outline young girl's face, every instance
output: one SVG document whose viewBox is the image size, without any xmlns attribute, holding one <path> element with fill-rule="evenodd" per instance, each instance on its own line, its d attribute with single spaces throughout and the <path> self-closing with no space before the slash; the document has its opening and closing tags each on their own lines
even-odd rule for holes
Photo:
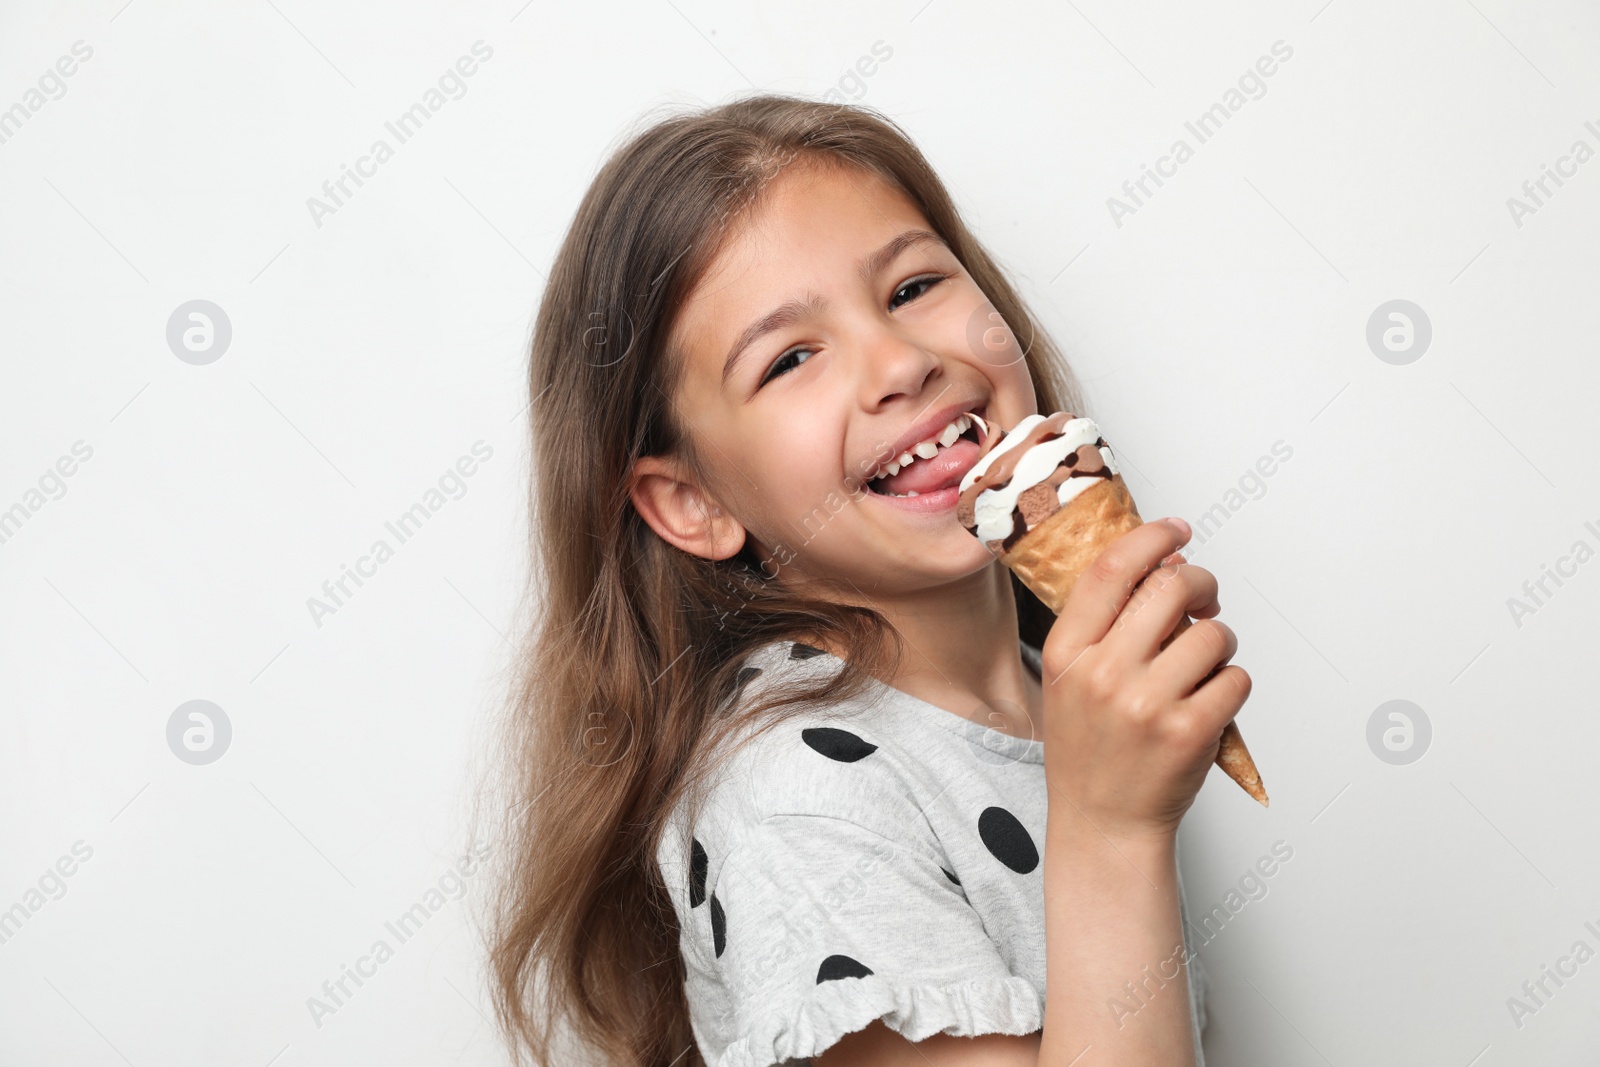
<svg viewBox="0 0 1600 1067">
<path fill-rule="evenodd" d="M 919 456 L 886 486 L 915 496 L 889 496 L 870 478 L 968 412 L 1007 428 L 1037 410 L 1033 387 L 1018 341 L 912 201 L 878 177 L 803 159 L 779 173 L 745 224 L 734 232 L 682 309 L 674 328 L 676 347 L 686 360 L 676 406 L 715 477 L 707 492 L 754 540 L 768 571 L 832 583 L 842 594 L 907 595 L 952 582 L 996 563 L 988 549 L 955 519 L 958 482 L 976 461 L 980 434 L 975 426 L 929 459 Z"/>
</svg>

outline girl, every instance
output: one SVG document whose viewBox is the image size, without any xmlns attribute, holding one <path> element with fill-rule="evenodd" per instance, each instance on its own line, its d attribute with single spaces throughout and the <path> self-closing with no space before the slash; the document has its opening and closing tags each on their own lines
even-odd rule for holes
<svg viewBox="0 0 1600 1067">
<path fill-rule="evenodd" d="M 894 123 L 868 110 L 765 94 L 659 122 L 630 139 L 596 175 L 560 248 L 537 317 L 529 371 L 536 468 L 533 514 L 541 619 L 524 660 L 509 742 L 515 799 L 491 949 L 499 1023 L 536 1064 L 768 1066 L 1199 1064 L 1204 981 L 1186 942 L 1175 833 L 1250 687 L 1229 628 L 1209 620 L 1167 642 L 1181 618 L 1216 615 L 1216 581 L 1177 552 L 1190 533 L 1181 519 L 1147 523 L 1116 540 L 1078 584 L 1059 622 L 954 516 L 956 485 L 979 451 L 971 413 L 1007 428 L 1033 412 L 1083 411 L 1071 374 L 1001 271 L 968 230 L 927 162 Z"/>
</svg>

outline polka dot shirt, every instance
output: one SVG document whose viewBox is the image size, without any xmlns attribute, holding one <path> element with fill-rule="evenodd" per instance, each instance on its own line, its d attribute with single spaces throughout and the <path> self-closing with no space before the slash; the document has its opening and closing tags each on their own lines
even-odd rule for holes
<svg viewBox="0 0 1600 1067">
<path fill-rule="evenodd" d="M 1047 810 L 1042 743 L 998 731 L 874 681 L 865 696 L 793 718 L 716 760 L 715 782 L 692 828 L 675 812 L 656 856 L 677 916 L 693 1031 L 708 1067 L 803 1065 L 843 1037 L 879 1019 L 912 1042 L 934 1035 L 1031 1034 L 1042 1027 L 1046 972 L 1042 854 Z M 749 706 L 775 686 L 794 686 L 842 666 L 828 653 L 785 640 L 753 652 L 742 672 L 737 707 Z M 1198 957 L 1191 958 L 1189 988 L 1196 1062 L 1203 1067 L 1206 979 Z M 1040 652 L 1023 642 L 1022 659 L 1037 676 Z M 1154 967 L 1144 988 L 1158 991 Z"/>
</svg>

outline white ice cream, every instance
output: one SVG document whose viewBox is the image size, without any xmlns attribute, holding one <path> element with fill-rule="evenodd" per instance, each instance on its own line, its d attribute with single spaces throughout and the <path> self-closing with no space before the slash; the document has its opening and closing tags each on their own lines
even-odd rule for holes
<svg viewBox="0 0 1600 1067">
<path fill-rule="evenodd" d="M 1067 422 L 1060 437 L 1036 444 L 1017 462 L 1012 479 L 1005 487 L 981 491 L 974 504 L 977 537 L 984 542 L 1004 538 L 1012 534 L 1018 498 L 1023 491 L 1046 480 L 1069 454 L 1086 444 L 1091 445 L 1101 437 L 1098 426 L 1089 418 L 1078 418 Z M 960 487 L 963 492 L 981 476 L 997 456 L 1017 446 L 1034 426 L 1046 419 L 1044 414 L 1032 414 L 1023 419 L 963 477 Z M 1101 479 L 1097 477 L 1068 477 L 1058 487 L 1058 499 L 1063 506 Z M 1098 449 L 1110 474 L 1120 473 L 1108 446 Z"/>
</svg>

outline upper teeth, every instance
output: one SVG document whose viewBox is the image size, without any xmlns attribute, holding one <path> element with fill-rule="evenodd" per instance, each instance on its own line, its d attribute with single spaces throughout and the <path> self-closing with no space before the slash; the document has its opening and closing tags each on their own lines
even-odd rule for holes
<svg viewBox="0 0 1600 1067">
<path fill-rule="evenodd" d="M 973 424 L 970 415 L 964 413 L 949 423 L 937 434 L 916 444 L 912 448 L 880 467 L 870 476 L 869 481 L 895 475 L 919 458 L 928 459 L 937 456 L 940 447 L 948 447 Z"/>
</svg>

